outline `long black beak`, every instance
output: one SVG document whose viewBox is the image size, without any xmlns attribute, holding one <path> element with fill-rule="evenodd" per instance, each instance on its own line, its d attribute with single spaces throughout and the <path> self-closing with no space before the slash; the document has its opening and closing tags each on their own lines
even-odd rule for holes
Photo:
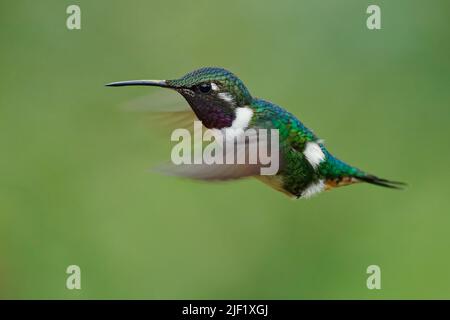
<svg viewBox="0 0 450 320">
<path fill-rule="evenodd" d="M 106 86 L 116 87 L 125 86 L 155 86 L 160 87 L 171 88 L 171 86 L 167 84 L 168 83 L 164 80 L 132 80 L 128 81 L 124 81 L 114 82 L 106 84 Z"/>
</svg>

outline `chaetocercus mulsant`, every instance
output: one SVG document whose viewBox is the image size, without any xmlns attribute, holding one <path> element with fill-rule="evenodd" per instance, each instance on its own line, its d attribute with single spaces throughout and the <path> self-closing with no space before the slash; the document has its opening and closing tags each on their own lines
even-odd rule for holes
<svg viewBox="0 0 450 320">
<path fill-rule="evenodd" d="M 322 141 L 309 129 L 292 114 L 279 106 L 267 101 L 253 97 L 240 79 L 232 73 L 222 68 L 206 67 L 191 72 L 178 79 L 170 80 L 138 80 L 115 82 L 106 85 L 111 87 L 128 86 L 153 86 L 167 88 L 177 91 L 186 99 L 192 110 L 192 115 L 197 117 L 206 128 L 223 130 L 228 128 L 249 129 L 279 129 L 279 144 L 280 166 L 276 175 L 268 176 L 258 175 L 254 165 L 235 165 L 231 169 L 222 170 L 220 165 L 212 167 L 206 165 L 202 166 L 184 166 L 183 170 L 178 170 L 176 174 L 186 177 L 205 180 L 226 180 L 254 176 L 277 190 L 294 197 L 305 198 L 323 191 L 360 182 L 365 182 L 376 185 L 391 188 L 398 188 L 403 183 L 380 178 L 349 165 L 333 156 L 325 147 Z"/>
</svg>

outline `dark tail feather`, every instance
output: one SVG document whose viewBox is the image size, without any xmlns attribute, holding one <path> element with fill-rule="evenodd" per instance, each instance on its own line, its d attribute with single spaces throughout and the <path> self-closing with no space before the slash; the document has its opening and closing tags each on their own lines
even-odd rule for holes
<svg viewBox="0 0 450 320">
<path fill-rule="evenodd" d="M 379 178 L 373 175 L 363 175 L 365 176 L 361 176 L 355 177 L 359 180 L 372 184 L 389 188 L 396 189 L 403 189 L 406 185 L 405 183 L 396 181 L 393 181 L 385 179 Z"/>
<path fill-rule="evenodd" d="M 402 189 L 406 184 L 402 182 L 388 180 L 380 178 L 374 175 L 368 174 L 332 156 L 328 151 L 324 150 L 327 160 L 321 165 L 320 170 L 322 170 L 322 174 L 326 177 L 326 184 L 329 189 L 352 184 L 358 182 L 364 182 L 392 189 Z"/>
</svg>

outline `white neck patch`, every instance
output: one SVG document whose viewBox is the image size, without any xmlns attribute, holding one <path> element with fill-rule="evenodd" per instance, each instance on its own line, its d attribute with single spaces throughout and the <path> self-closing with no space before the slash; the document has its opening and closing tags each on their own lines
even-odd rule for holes
<svg viewBox="0 0 450 320">
<path fill-rule="evenodd" d="M 249 125 L 253 115 L 253 110 L 249 107 L 240 107 L 235 109 L 235 118 L 232 123 L 231 128 L 234 129 L 246 129 Z"/>
<path fill-rule="evenodd" d="M 249 107 L 240 107 L 235 109 L 235 118 L 232 123 L 230 127 L 223 128 L 223 132 L 224 131 L 227 138 L 234 138 L 243 134 L 244 134 L 244 131 L 249 125 L 253 115 L 253 110 Z"/>
</svg>

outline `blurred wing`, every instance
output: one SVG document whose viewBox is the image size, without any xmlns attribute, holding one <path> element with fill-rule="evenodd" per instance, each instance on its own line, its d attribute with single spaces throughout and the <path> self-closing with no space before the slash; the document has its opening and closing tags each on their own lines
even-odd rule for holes
<svg viewBox="0 0 450 320">
<path fill-rule="evenodd" d="M 232 151 L 225 147 L 227 139 L 223 135 L 223 140 L 212 139 L 218 150 L 221 150 L 223 157 L 223 164 L 205 164 L 201 158 L 191 164 L 183 164 L 177 165 L 170 163 L 157 167 L 156 171 L 169 175 L 201 180 L 213 181 L 216 180 L 231 180 L 260 175 L 263 165 L 257 159 L 257 163 L 249 163 L 249 150 L 257 150 L 257 154 L 263 152 L 267 155 L 268 149 L 267 137 L 262 137 L 257 134 L 250 134 L 246 132 L 247 136 L 244 140 L 236 139 L 231 143 L 233 146 Z M 186 128 L 192 132 L 194 128 L 193 123 L 197 118 L 192 110 L 184 99 L 179 95 L 173 92 L 165 90 L 149 94 L 130 101 L 123 105 L 122 108 L 127 111 L 141 112 L 148 115 L 150 122 L 154 125 L 167 129 Z M 230 159 L 230 152 L 233 152 L 234 158 L 234 164 L 226 164 L 226 159 Z M 236 163 L 239 157 L 246 159 L 244 164 Z"/>
<path fill-rule="evenodd" d="M 164 129 L 172 129 L 181 128 L 192 129 L 194 120 L 198 120 L 194 113 L 182 96 L 170 90 L 162 90 L 157 92 L 145 95 L 124 103 L 121 107 L 121 109 L 129 112 L 140 112 L 144 114 L 151 124 Z"/>
<path fill-rule="evenodd" d="M 145 112 L 173 112 L 186 111 L 191 110 L 189 106 L 186 102 L 182 96 L 171 90 L 159 90 L 142 96 L 131 100 L 123 104 L 122 104 L 121 108 L 126 111 Z"/>
<path fill-rule="evenodd" d="M 259 173 L 259 167 L 255 165 L 235 164 L 180 164 L 182 165 L 167 164 L 167 165 L 158 167 L 156 171 L 169 175 L 199 180 L 212 181 L 222 181 L 238 179 L 258 175 Z"/>
<path fill-rule="evenodd" d="M 257 152 L 267 152 L 267 139 L 259 137 L 257 134 L 248 137 L 248 138 L 240 141 L 237 139 L 232 141 L 233 149 L 226 148 L 226 137 L 223 141 L 213 140 L 216 146 L 223 156 L 223 164 L 204 164 L 200 158 L 197 165 L 195 160 L 192 164 L 183 164 L 177 165 L 170 163 L 156 168 L 156 171 L 169 175 L 208 181 L 220 181 L 231 180 L 261 175 L 261 168 L 266 166 L 260 163 L 259 158 L 253 163 L 248 162 L 250 150 L 257 150 Z M 244 156 L 245 161 L 244 164 L 238 164 L 237 159 Z M 227 164 L 226 159 L 232 159 L 234 155 L 234 164 Z"/>
</svg>

